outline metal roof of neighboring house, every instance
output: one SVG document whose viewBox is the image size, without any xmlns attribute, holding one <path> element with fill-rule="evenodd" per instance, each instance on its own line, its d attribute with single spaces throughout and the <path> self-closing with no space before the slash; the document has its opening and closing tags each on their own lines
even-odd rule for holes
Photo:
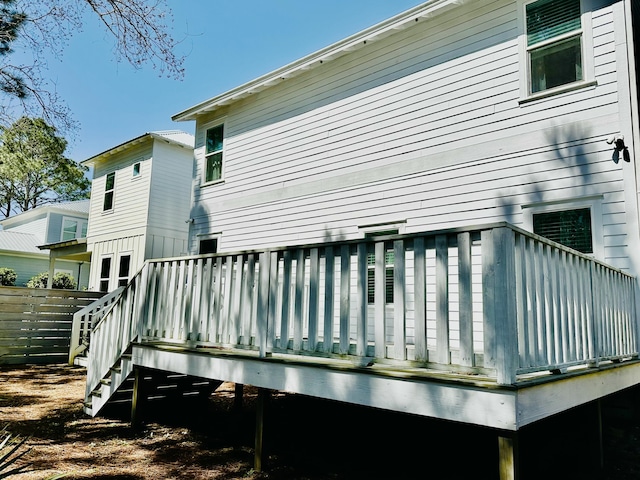
<svg viewBox="0 0 640 480">
<path fill-rule="evenodd" d="M 39 249 L 37 246 L 40 242 L 37 236 L 32 234 L 17 232 L 2 230 L 4 231 L 0 231 L 0 251 L 5 252 L 11 252 L 43 255 L 44 254 L 48 255 L 48 251 Z"/>
<path fill-rule="evenodd" d="M 153 139 L 163 140 L 177 145 L 192 149 L 194 148 L 195 139 L 194 136 L 186 132 L 178 130 L 167 130 L 163 131 L 147 132 L 141 135 L 102 152 L 79 163 L 89 166 L 102 159 L 136 145 L 146 140 Z"/>
<path fill-rule="evenodd" d="M 409 27 L 417 22 L 437 16 L 455 7 L 467 3 L 471 0 L 430 0 L 336 43 L 320 50 L 292 63 L 229 91 L 198 104 L 173 116 L 171 120 L 178 121 L 195 120 L 198 115 L 212 111 L 240 100 L 302 73 L 316 68 L 347 53 L 364 47 L 373 42 L 384 38 L 395 32 Z"/>
<path fill-rule="evenodd" d="M 48 212 L 75 214 L 80 217 L 88 217 L 89 211 L 89 199 L 59 203 L 45 204 L 18 214 L 0 221 L 0 225 L 5 229 L 10 228 L 13 223 L 29 221 L 32 218 Z"/>
</svg>

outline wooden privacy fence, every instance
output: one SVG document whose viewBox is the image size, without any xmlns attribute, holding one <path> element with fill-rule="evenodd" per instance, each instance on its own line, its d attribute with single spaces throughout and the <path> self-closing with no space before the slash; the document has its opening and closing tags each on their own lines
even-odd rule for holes
<svg viewBox="0 0 640 480">
<path fill-rule="evenodd" d="M 0 287 L 0 364 L 22 364 L 63 363 L 68 359 L 73 314 L 77 311 L 101 297 L 103 293 L 52 289 L 40 289 L 17 287 Z"/>
<path fill-rule="evenodd" d="M 88 385 L 89 392 L 135 338 L 141 342 L 166 342 L 193 348 L 215 347 L 254 350 L 263 357 L 275 354 L 314 356 L 340 355 L 362 364 L 381 362 L 452 369 L 481 370 L 495 377 L 499 384 L 513 384 L 519 374 L 541 371 L 562 371 L 568 367 L 637 356 L 636 278 L 582 254 L 504 223 L 480 227 L 252 252 L 244 252 L 149 261 L 94 328 L 91 342 Z"/>
</svg>

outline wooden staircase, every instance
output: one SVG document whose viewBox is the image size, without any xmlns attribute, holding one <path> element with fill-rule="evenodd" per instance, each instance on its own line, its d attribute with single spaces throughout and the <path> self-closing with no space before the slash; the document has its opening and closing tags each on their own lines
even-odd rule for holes
<svg viewBox="0 0 640 480">
<path fill-rule="evenodd" d="M 157 403 L 175 401 L 197 397 L 206 398 L 212 394 L 223 382 L 170 372 L 147 369 L 140 369 L 140 377 L 139 394 L 145 403 Z M 135 378 L 132 360 L 130 353 L 125 353 L 111 369 L 109 373 L 90 393 L 84 403 L 84 412 L 94 417 L 106 407 L 131 409 L 134 393 Z"/>
</svg>

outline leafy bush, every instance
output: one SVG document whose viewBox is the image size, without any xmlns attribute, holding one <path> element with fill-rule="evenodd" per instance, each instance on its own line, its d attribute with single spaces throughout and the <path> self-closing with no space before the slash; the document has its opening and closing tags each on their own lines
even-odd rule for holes
<svg viewBox="0 0 640 480">
<path fill-rule="evenodd" d="M 53 276 L 52 288 L 57 289 L 76 289 L 76 282 L 73 276 L 63 272 L 58 272 Z M 43 272 L 33 277 L 27 282 L 26 286 L 30 288 L 47 288 L 48 272 Z"/>
<path fill-rule="evenodd" d="M 10 268 L 0 267 L 0 286 L 15 286 L 17 276 L 16 271 Z"/>
</svg>

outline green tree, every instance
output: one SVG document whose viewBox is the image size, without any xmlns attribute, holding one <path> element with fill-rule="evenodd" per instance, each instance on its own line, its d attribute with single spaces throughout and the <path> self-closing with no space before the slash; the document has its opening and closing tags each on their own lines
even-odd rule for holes
<svg viewBox="0 0 640 480">
<path fill-rule="evenodd" d="M 124 60 L 137 69 L 149 64 L 161 74 L 177 79 L 183 77 L 183 58 L 175 55 L 174 51 L 177 43 L 171 36 L 171 11 L 167 5 L 167 0 L 0 0 L 0 122 L 7 124 L 21 116 L 40 117 L 63 131 L 73 129 L 75 125 L 67 108 L 55 92 L 55 87 L 47 78 L 47 57 L 60 57 L 72 35 L 82 30 L 84 23 L 97 18 L 107 34 L 114 42 L 114 55 L 118 61 Z M 13 55 L 15 49 L 23 55 Z"/>
<path fill-rule="evenodd" d="M 64 156 L 67 144 L 65 139 L 57 135 L 56 129 L 46 123 L 43 119 L 22 117 L 7 128 L 0 128 L 0 213 L 5 217 L 35 208 L 44 204 L 88 198 L 90 182 L 86 176 L 87 168 Z"/>
</svg>

